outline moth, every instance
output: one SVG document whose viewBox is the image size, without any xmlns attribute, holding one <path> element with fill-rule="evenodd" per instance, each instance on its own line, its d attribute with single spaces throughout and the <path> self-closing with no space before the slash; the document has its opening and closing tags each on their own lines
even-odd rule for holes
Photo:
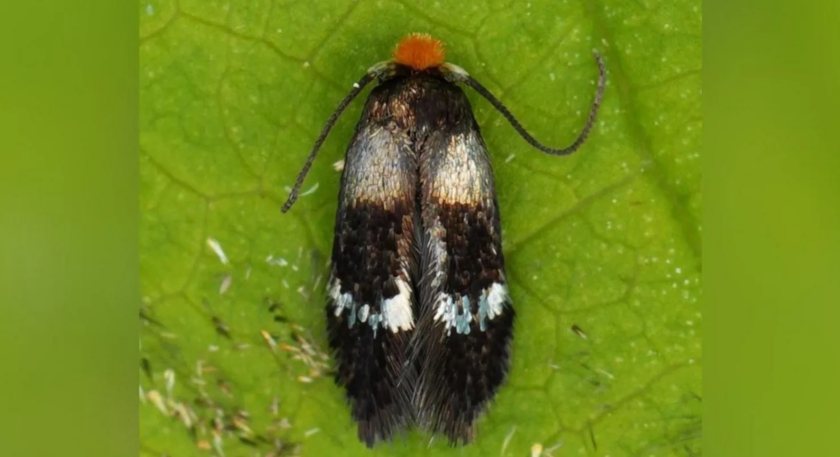
<svg viewBox="0 0 840 457">
<path fill-rule="evenodd" d="M 472 441 L 475 421 L 507 376 L 514 315 L 504 267 L 499 212 L 487 147 L 460 84 L 473 88 L 501 113 L 530 145 L 550 155 L 565 155 L 574 152 L 585 141 L 595 121 L 605 87 L 605 69 L 601 57 L 595 53 L 599 71 L 597 89 L 585 125 L 570 147 L 552 148 L 538 142 L 497 98 L 458 65 L 445 62 L 443 44 L 427 34 L 410 34 L 397 44 L 392 60 L 376 64 L 363 75 L 325 123 L 282 209 L 286 213 L 297 199 L 299 189 L 329 131 L 352 100 L 372 81 L 379 82 L 369 96 L 345 156 L 336 218 L 326 313 L 329 343 L 337 364 L 336 382 L 344 387 L 361 440 L 370 446 L 413 424 L 447 436 L 452 444 Z"/>
</svg>

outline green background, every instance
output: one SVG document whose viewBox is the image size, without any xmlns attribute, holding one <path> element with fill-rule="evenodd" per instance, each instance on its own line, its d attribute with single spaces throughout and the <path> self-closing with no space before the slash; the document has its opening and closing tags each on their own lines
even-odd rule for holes
<svg viewBox="0 0 840 457">
<path fill-rule="evenodd" d="M 137 385 L 137 354 L 139 278 L 138 257 L 137 72 L 137 13 L 109 0 L 81 4 L 74 2 L 0 2 L 0 456 L 102 456 L 135 455 L 138 446 Z"/>
<path fill-rule="evenodd" d="M 0 6 L 0 195 L 0 387 L 0 455 L 134 456 L 138 451 L 138 306 L 139 302 L 137 148 L 138 4 L 96 0 L 79 4 L 3 2 Z M 836 358 L 839 293 L 836 273 L 840 259 L 840 228 L 836 113 L 840 68 L 833 57 L 840 52 L 837 2 L 768 2 L 757 7 L 754 2 L 705 2 L 703 25 L 703 191 L 703 451 L 715 456 L 835 455 L 839 374 Z M 553 132 L 530 111 L 547 105 L 542 99 L 523 105 L 514 92 L 500 94 L 541 138 L 562 144 L 576 125 Z M 446 36 L 452 55 L 479 77 L 485 71 L 464 59 L 463 43 Z M 327 164 L 340 154 L 350 126 L 341 139 L 337 131 L 324 155 Z M 369 51 L 371 60 L 382 59 L 401 29 Z M 308 128 L 316 130 L 336 100 L 325 100 Z M 554 161 L 526 148 L 510 164 L 531 156 L 541 167 Z M 492 134 L 485 104 L 475 103 L 488 141 Z M 495 167 L 500 167 L 508 152 L 491 143 Z M 331 201 L 322 188 L 294 209 L 311 216 L 305 204 L 317 195 Z M 591 79 L 591 68 L 581 53 L 581 74 Z M 498 409 L 498 403 L 480 426 L 482 435 Z M 502 123 L 494 143 L 510 136 Z M 502 81 L 485 81 L 494 91 L 506 86 Z M 575 81 L 557 77 L 558 91 Z M 514 221 L 505 213 L 505 230 Z M 518 291 L 517 305 L 528 299 Z M 528 455 L 530 450 L 518 448 L 517 455 Z M 346 85 L 333 91 L 338 98 Z"/>
<path fill-rule="evenodd" d="M 704 307 L 707 324 L 704 335 L 704 368 L 704 450 L 708 455 L 809 456 L 840 454 L 837 442 L 840 371 L 838 360 L 840 309 L 840 164 L 837 108 L 840 104 L 840 53 L 840 5 L 836 2 L 771 2 L 756 10 L 751 4 L 725 3 L 709 9 L 703 20 L 711 25 L 704 30 L 705 62 L 715 70 L 704 74 L 704 118 L 707 122 L 704 138 Z"/>
<path fill-rule="evenodd" d="M 699 455 L 701 434 L 700 257 L 701 18 L 698 2 L 664 2 L 647 5 L 542 2 L 518 3 L 439 2 L 421 8 L 409 2 L 183 2 L 140 2 L 140 255 L 142 306 L 140 435 L 142 455 L 223 454 L 386 455 L 524 455 L 541 445 L 547 455 Z M 449 45 L 448 60 L 464 67 L 502 99 L 539 138 L 552 145 L 569 144 L 583 124 L 598 73 L 590 51 L 602 51 L 610 74 L 600 118 L 588 143 L 572 158 L 547 157 L 532 149 L 481 99 L 470 93 L 494 163 L 511 293 L 518 311 L 510 379 L 478 425 L 477 441 L 460 449 L 415 430 L 370 451 L 359 442 L 342 393 L 328 375 L 323 294 L 340 176 L 331 165 L 342 157 L 363 102 L 356 103 L 335 128 L 303 189 L 305 194 L 286 216 L 278 210 L 320 127 L 356 79 L 371 65 L 387 58 L 399 37 L 410 31 L 429 32 Z M 263 330 L 277 342 L 274 350 L 263 340 Z M 208 245 L 215 241 L 222 247 L 224 259 Z"/>
</svg>

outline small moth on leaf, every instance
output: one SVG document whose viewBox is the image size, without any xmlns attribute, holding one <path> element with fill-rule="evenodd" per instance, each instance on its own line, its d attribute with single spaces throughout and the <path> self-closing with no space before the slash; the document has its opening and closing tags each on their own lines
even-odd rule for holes
<svg viewBox="0 0 840 457">
<path fill-rule="evenodd" d="M 327 319 L 329 342 L 337 362 L 336 382 L 345 388 L 360 439 L 370 446 L 413 424 L 447 436 L 451 443 L 467 443 L 474 437 L 474 422 L 504 380 L 508 367 L 514 314 L 504 269 L 498 208 L 487 150 L 467 98 L 457 84 L 469 86 L 490 102 L 531 146 L 550 155 L 567 155 L 580 148 L 595 122 L 605 85 L 605 69 L 601 57 L 595 53 L 599 74 L 596 93 L 583 129 L 568 148 L 551 148 L 537 141 L 494 96 L 463 69 L 444 60 L 443 43 L 425 34 L 411 34 L 397 44 L 392 60 L 376 64 L 367 71 L 333 112 L 315 143 L 282 210 L 292 207 L 305 177 L 329 131 L 350 102 L 374 79 L 379 83 L 370 94 L 344 159 L 328 289 Z"/>
</svg>

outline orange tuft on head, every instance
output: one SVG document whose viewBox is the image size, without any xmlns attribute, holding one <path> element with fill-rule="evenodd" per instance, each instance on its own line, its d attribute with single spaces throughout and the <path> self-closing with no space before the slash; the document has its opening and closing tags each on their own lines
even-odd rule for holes
<svg viewBox="0 0 840 457">
<path fill-rule="evenodd" d="M 445 55 L 443 43 L 427 34 L 413 33 L 403 38 L 396 46 L 393 56 L 396 63 L 404 65 L 419 71 L 438 66 L 444 63 Z"/>
</svg>

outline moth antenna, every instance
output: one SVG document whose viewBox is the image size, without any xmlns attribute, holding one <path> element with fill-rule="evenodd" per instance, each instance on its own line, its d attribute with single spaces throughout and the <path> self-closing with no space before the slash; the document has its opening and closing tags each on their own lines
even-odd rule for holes
<svg viewBox="0 0 840 457">
<path fill-rule="evenodd" d="M 519 134 L 523 138 L 533 147 L 545 153 L 552 155 L 568 155 L 577 150 L 586 140 L 595 121 L 602 99 L 605 86 L 606 72 L 603 60 L 599 53 L 593 52 L 599 71 L 599 76 L 595 96 L 590 108 L 589 114 L 585 125 L 573 143 L 563 148 L 552 148 L 541 143 L 528 132 L 502 102 L 497 99 L 492 93 L 469 75 L 465 73 L 457 75 L 459 80 L 472 88 L 491 103 L 507 120 Z"/>
<path fill-rule="evenodd" d="M 378 76 L 377 66 L 370 70 L 360 79 L 354 84 L 351 90 L 339 104 L 335 110 L 330 116 L 326 122 L 320 134 L 316 140 L 304 164 L 297 177 L 294 185 L 286 201 L 283 205 L 281 211 L 284 213 L 288 211 L 297 200 L 300 188 L 314 161 L 319 150 L 326 139 L 330 131 L 340 116 L 347 107 L 364 88 L 368 83 Z"/>
</svg>

